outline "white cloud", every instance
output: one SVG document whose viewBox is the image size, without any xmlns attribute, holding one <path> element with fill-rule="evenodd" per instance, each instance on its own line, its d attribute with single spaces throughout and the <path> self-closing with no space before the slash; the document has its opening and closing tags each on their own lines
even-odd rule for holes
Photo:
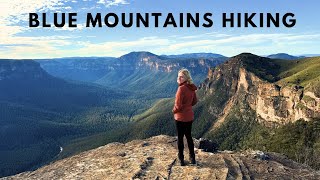
<svg viewBox="0 0 320 180">
<path fill-rule="evenodd" d="M 62 36 L 56 36 L 52 37 L 51 36 L 47 37 L 13 37 L 9 39 L 4 43 L 0 37 L 0 46 L 8 48 L 6 51 L 0 51 L 0 58 L 14 58 L 18 59 L 31 58 L 44 58 L 76 56 L 120 56 L 135 49 L 145 49 L 145 47 L 158 47 L 168 46 L 170 42 L 166 39 L 162 39 L 157 37 L 145 37 L 137 40 L 127 41 L 114 41 L 94 44 L 89 42 L 81 41 L 73 42 L 78 37 Z M 73 49 L 65 48 L 65 46 L 76 46 L 79 48 Z M 9 53 L 10 57 L 7 57 Z"/>
<path fill-rule="evenodd" d="M 39 0 L 33 1 L 13 0 L 2 0 L 1 3 L 0 20 L 1 24 L 10 25 L 11 25 L 20 21 L 26 21 L 28 18 L 28 13 L 35 12 L 44 12 L 50 10 L 55 10 L 60 7 L 64 5 L 65 0 Z"/>
<path fill-rule="evenodd" d="M 60 53 L 59 48 L 62 48 L 68 45 L 72 45 L 72 42 L 63 38 L 61 39 L 58 37 L 52 37 L 57 39 L 55 39 L 42 37 L 37 38 L 33 37 L 15 37 L 7 41 L 7 45 L 3 43 L 1 47 L 5 47 L 7 51 L 0 51 L 0 58 L 12 58 L 21 59 L 40 58 L 59 57 L 63 54 Z M 19 42 L 19 44 L 15 43 Z"/>
<path fill-rule="evenodd" d="M 84 38 L 85 40 L 81 40 L 81 34 L 79 37 L 71 36 L 22 37 L 11 37 L 7 39 L 0 37 L 0 46 L 2 49 L 0 52 L 0 58 L 42 58 L 80 56 L 113 56 L 117 57 L 132 51 L 149 51 L 158 54 L 178 54 L 190 52 L 208 52 L 219 53 L 227 56 L 236 55 L 243 52 L 249 52 L 262 55 L 281 52 L 285 52 L 296 55 L 310 53 L 315 53 L 319 50 L 315 48 L 320 46 L 320 33 L 306 34 L 287 34 L 283 33 L 263 34 L 248 34 L 244 35 L 232 34 L 228 34 L 222 35 L 218 34 L 194 35 L 195 38 L 184 38 L 180 35 L 165 37 L 154 36 L 144 37 L 128 40 L 117 40 L 100 43 L 93 43 L 86 40 L 99 38 L 99 36 L 93 35 L 93 37 L 89 35 Z"/>
<path fill-rule="evenodd" d="M 196 47 L 209 46 L 213 47 L 226 46 L 241 46 L 245 47 L 256 46 L 260 45 L 264 46 L 268 44 L 271 45 L 279 45 L 283 44 L 283 45 L 294 42 L 299 42 L 303 43 L 304 42 L 313 41 L 320 38 L 320 34 L 301 34 L 297 35 L 293 34 L 259 34 L 237 35 L 227 35 L 221 36 L 219 33 L 215 36 L 208 36 L 205 38 L 202 37 L 202 35 L 196 36 L 192 36 L 192 40 L 171 44 L 168 48 L 172 50 L 187 49 L 185 48 Z M 189 37 L 184 39 L 191 39 Z M 198 39 L 195 38 L 198 37 Z"/>
<path fill-rule="evenodd" d="M 65 7 L 63 7 L 65 8 L 63 9 L 70 10 L 73 8 L 69 6 Z"/>
<path fill-rule="evenodd" d="M 18 26 L 8 26 L 0 24 L 1 33 L 1 37 L 0 38 L 4 39 L 3 38 L 14 36 L 13 35 L 24 31 L 25 29 L 24 27 Z"/>
<path fill-rule="evenodd" d="M 229 35 L 224 33 L 210 32 L 212 33 L 208 33 L 193 35 L 191 35 L 179 37 L 177 38 L 184 39 L 198 39 L 211 37 L 220 38 L 230 37 L 232 35 Z"/>
<path fill-rule="evenodd" d="M 115 6 L 129 4 L 126 0 L 100 0 L 96 3 L 101 4 L 102 4 L 106 6 L 106 7 Z"/>
<path fill-rule="evenodd" d="M 158 54 L 178 54 L 190 52 L 208 52 L 219 53 L 227 56 L 236 55 L 243 52 L 249 52 L 261 55 L 282 52 L 286 52 L 296 54 L 301 54 L 307 52 L 303 48 L 305 44 L 312 43 L 316 43 L 315 39 L 320 39 L 320 34 L 260 34 L 236 35 L 226 35 L 216 34 L 216 36 L 206 36 L 206 38 L 198 39 L 181 39 L 181 37 L 173 38 L 165 38 L 153 36 L 151 37 L 145 37 L 135 40 L 121 42 L 117 41 L 94 44 L 88 42 L 82 43 L 83 47 L 73 52 L 74 55 L 85 56 L 120 56 L 132 51 L 149 51 Z M 314 52 L 311 48 L 309 52 Z M 300 40 L 304 38 L 304 42 Z M 295 43 L 298 43 L 298 47 Z"/>
<path fill-rule="evenodd" d="M 86 24 L 84 23 L 80 24 L 77 24 L 77 27 L 71 27 L 63 26 L 62 28 L 54 27 L 54 30 L 57 31 L 81 31 L 87 29 L 92 29 L 92 27 L 86 27 Z"/>
<path fill-rule="evenodd" d="M 1 35 L 1 39 L 5 41 L 10 41 L 13 39 L 12 37 L 19 33 L 29 30 L 24 24 L 24 26 L 17 24 L 20 22 L 27 22 L 29 17 L 29 13 L 35 12 L 39 13 L 40 12 L 46 12 L 50 10 L 55 10 L 59 8 L 64 5 L 65 0 L 38 0 L 34 1 L 18 0 L 1 0 L 0 23 Z"/>
<path fill-rule="evenodd" d="M 102 43 L 95 44 L 88 42 L 79 42 L 83 47 L 78 49 L 75 51 L 73 51 L 74 55 L 81 56 L 120 56 L 134 50 L 142 50 L 146 48 L 146 47 L 150 48 L 163 47 L 167 46 L 171 43 L 168 39 L 156 37 L 144 37 L 137 40 L 127 41 L 113 41 Z"/>
</svg>

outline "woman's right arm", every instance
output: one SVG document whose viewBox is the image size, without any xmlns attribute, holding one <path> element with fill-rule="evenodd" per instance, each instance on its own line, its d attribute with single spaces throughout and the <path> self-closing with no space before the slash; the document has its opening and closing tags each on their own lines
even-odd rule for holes
<svg viewBox="0 0 320 180">
<path fill-rule="evenodd" d="M 181 87 L 179 87 L 176 94 L 175 102 L 173 110 L 173 113 L 176 113 L 182 110 L 182 100 L 183 100 Z"/>
<path fill-rule="evenodd" d="M 194 91 L 193 101 L 192 102 L 192 106 L 194 106 L 198 101 L 196 93 Z"/>
</svg>

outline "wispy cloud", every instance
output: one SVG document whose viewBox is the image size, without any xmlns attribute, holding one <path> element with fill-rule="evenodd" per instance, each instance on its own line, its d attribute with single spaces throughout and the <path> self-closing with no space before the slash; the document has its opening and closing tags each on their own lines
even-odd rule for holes
<svg viewBox="0 0 320 180">
<path fill-rule="evenodd" d="M 148 47 L 151 49 L 158 47 L 165 47 L 169 45 L 170 44 L 170 40 L 164 38 L 156 37 L 144 37 L 139 39 L 130 41 L 112 41 L 103 43 L 99 43 L 81 42 L 82 47 L 77 50 L 73 52 L 78 54 L 76 55 L 89 56 L 120 56 L 131 51 L 138 50 L 142 50 Z"/>
<path fill-rule="evenodd" d="M 104 42 L 98 38 L 101 36 L 99 29 L 85 28 L 85 23 L 77 24 L 78 28 L 69 28 L 65 27 L 61 28 L 28 28 L 26 24 L 28 20 L 28 13 L 33 12 L 54 12 L 75 10 L 92 11 L 98 8 L 107 8 L 113 6 L 125 5 L 129 4 L 129 0 L 89 0 L 90 2 L 75 0 L 38 0 L 34 1 L 18 0 L 9 0 L 7 1 L 1 0 L 0 23 L 1 34 L 0 39 L 0 58 L 38 58 L 53 57 L 76 56 L 119 56 L 129 52 L 142 50 L 149 51 L 159 54 L 176 54 L 190 52 L 214 52 L 228 55 L 240 53 L 246 51 L 258 54 L 267 54 L 276 51 L 280 52 L 311 53 L 317 53 L 314 48 L 320 46 L 320 33 L 265 33 L 239 34 L 232 32 L 211 32 L 195 34 L 190 33 L 185 36 L 178 33 L 162 34 L 155 36 L 144 37 L 144 34 L 133 36 L 127 36 L 127 34 L 121 34 L 118 39 L 112 37 Z M 61 33 L 59 31 L 63 32 L 64 36 L 56 36 Z M 83 37 L 95 36 L 95 38 L 83 38 Z M 89 9 L 81 9 L 87 7 L 88 4 Z M 76 39 L 75 35 L 81 36 Z"/>
<path fill-rule="evenodd" d="M 0 37 L 2 41 L 11 41 L 16 34 L 21 33 L 27 30 L 31 30 L 24 25 L 21 25 L 21 22 L 25 22 L 24 23 L 28 21 L 28 13 L 35 12 L 46 12 L 52 10 L 56 10 L 64 6 L 64 2 L 67 2 L 64 0 L 45 0 L 29 1 L 13 0 L 9 0 L 7 1 L 1 1 L 0 21 L 1 37 Z M 70 7 L 66 7 L 67 9 Z"/>
<path fill-rule="evenodd" d="M 292 34 L 258 34 L 236 35 L 226 35 L 222 36 L 218 33 L 216 36 L 212 35 L 213 36 L 206 36 L 206 38 L 203 38 L 203 35 L 195 36 L 192 37 L 193 40 L 186 41 L 173 44 L 168 47 L 173 50 L 202 46 L 210 46 L 214 47 L 231 45 L 234 46 L 236 45 L 249 47 L 251 46 L 264 45 L 268 44 L 273 45 L 280 44 L 284 44 L 295 42 L 304 42 L 313 41 L 320 38 L 320 34 L 298 34 L 300 35 Z M 188 37 L 187 40 L 192 38 Z"/>
<path fill-rule="evenodd" d="M 0 21 L 1 24 L 10 25 L 17 23 L 20 21 L 26 21 L 28 17 L 27 14 L 31 12 L 45 12 L 49 10 L 56 10 L 64 6 L 64 2 L 67 2 L 64 0 L 45 0 L 29 1 L 13 0 L 9 0 L 7 1 L 3 1 L 1 2 Z"/>
<path fill-rule="evenodd" d="M 213 32 L 211 33 L 207 33 L 194 35 L 184 36 L 179 37 L 177 38 L 184 39 L 198 39 L 212 37 L 219 38 L 219 37 L 223 38 L 232 36 L 224 33 Z"/>
<path fill-rule="evenodd" d="M 102 4 L 106 6 L 107 7 L 113 6 L 124 5 L 128 4 L 130 3 L 125 0 L 99 0 L 98 3 L 98 4 Z"/>
<path fill-rule="evenodd" d="M 156 47 L 164 47 L 169 45 L 169 39 L 162 39 L 158 37 L 146 37 L 135 40 L 129 41 L 113 41 L 101 43 L 93 43 L 86 41 L 77 41 L 78 38 L 74 36 L 73 37 L 67 36 L 50 36 L 48 37 L 13 37 L 4 42 L 3 43 L 0 37 L 0 45 L 8 50 L 5 52 L 0 52 L 0 58 L 14 58 L 18 59 L 31 58 L 49 58 L 56 57 L 79 56 L 120 56 L 135 49 L 145 49 L 145 47 L 155 48 Z M 23 44 L 18 44 L 15 42 L 23 42 Z M 7 57 L 8 55 L 8 51 L 11 57 Z M 70 45 L 72 47 L 70 50 Z"/>
<path fill-rule="evenodd" d="M 28 20 L 29 16 L 28 14 L 34 12 L 38 13 L 45 12 L 59 12 L 57 13 L 67 12 L 72 10 L 76 10 L 75 8 L 75 4 L 80 2 L 76 0 L 38 0 L 34 1 L 18 0 L 7 0 L 9 1 L 2 0 L 1 3 L 0 20 L 1 36 L 3 34 L 12 36 L 13 35 L 22 32 L 26 30 L 26 24 Z M 107 7 L 113 6 L 117 6 L 121 4 L 130 4 L 125 0 L 94 0 L 94 3 L 97 3 L 105 5 Z M 80 6 L 79 9 L 85 8 L 86 11 L 96 9 L 100 7 L 96 6 L 89 8 Z M 72 31 L 76 29 L 72 28 L 64 28 L 61 30 L 67 30 Z M 82 30 L 81 25 L 78 29 Z M 86 0 L 82 0 L 83 3 Z"/>
<path fill-rule="evenodd" d="M 80 24 L 77 24 L 77 27 L 69 27 L 65 26 L 60 28 L 56 27 L 54 27 L 54 30 L 57 31 L 80 31 L 88 29 L 92 29 L 92 27 L 86 27 L 86 24 L 84 23 Z"/>
<path fill-rule="evenodd" d="M 179 54 L 189 52 L 208 52 L 219 53 L 228 56 L 235 55 L 244 52 L 249 52 L 262 55 L 281 52 L 285 52 L 293 54 L 316 53 L 315 49 L 307 48 L 310 43 L 315 48 L 318 41 L 320 43 L 320 33 L 316 34 L 290 34 L 280 33 L 276 34 L 253 34 L 241 35 L 231 34 L 222 37 L 220 33 L 215 36 L 204 36 L 200 34 L 198 39 L 185 39 L 177 34 L 176 38 L 154 36 L 142 37 L 136 39 L 128 40 L 109 41 L 98 43 L 82 40 L 78 37 L 74 36 L 25 37 L 13 37 L 6 40 L 0 38 L 0 43 L 6 51 L 0 52 L 0 58 L 41 58 L 56 57 L 79 56 L 112 56 L 117 57 L 132 51 L 149 51 L 158 54 Z M 11 57 L 8 57 L 8 51 Z"/>
</svg>

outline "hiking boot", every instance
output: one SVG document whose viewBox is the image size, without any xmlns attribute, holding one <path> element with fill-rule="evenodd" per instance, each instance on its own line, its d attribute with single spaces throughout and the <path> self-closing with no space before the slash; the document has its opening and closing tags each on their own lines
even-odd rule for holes
<svg viewBox="0 0 320 180">
<path fill-rule="evenodd" d="M 180 164 L 181 166 L 185 166 L 185 164 L 184 160 L 180 160 Z"/>
<path fill-rule="evenodd" d="M 178 156 L 180 163 L 181 166 L 185 166 L 184 158 L 183 154 L 179 154 Z"/>
<path fill-rule="evenodd" d="M 195 156 L 190 156 L 190 160 L 191 164 L 196 165 L 196 163 Z"/>
</svg>

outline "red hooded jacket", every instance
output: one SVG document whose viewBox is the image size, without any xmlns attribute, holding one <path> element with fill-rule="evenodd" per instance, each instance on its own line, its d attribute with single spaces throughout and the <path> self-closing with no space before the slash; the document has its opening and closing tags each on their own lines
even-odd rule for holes
<svg viewBox="0 0 320 180">
<path fill-rule="evenodd" d="M 175 120 L 179 121 L 188 122 L 193 121 L 194 119 L 194 113 L 191 107 L 197 103 L 197 97 L 195 92 L 197 89 L 197 87 L 193 84 L 189 84 L 186 82 L 183 83 L 179 84 L 179 86 L 176 94 L 174 107 L 173 110 Z"/>
</svg>

